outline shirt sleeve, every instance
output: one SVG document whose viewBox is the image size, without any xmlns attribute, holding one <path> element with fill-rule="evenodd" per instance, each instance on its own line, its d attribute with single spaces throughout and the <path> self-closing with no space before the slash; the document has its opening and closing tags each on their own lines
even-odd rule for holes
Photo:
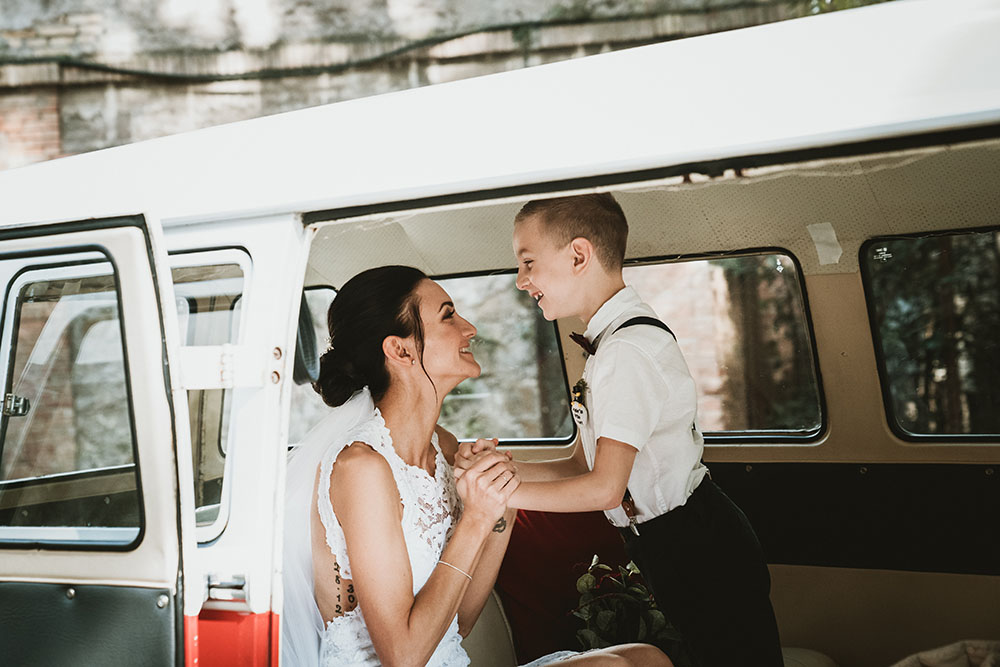
<svg viewBox="0 0 1000 667">
<path fill-rule="evenodd" d="M 664 405 L 670 398 L 669 386 L 654 359 L 638 347 L 625 341 L 610 341 L 601 351 L 590 382 L 590 388 L 593 406 L 589 408 L 596 439 L 604 437 L 623 442 L 641 450 L 649 440 L 659 422 Z"/>
</svg>

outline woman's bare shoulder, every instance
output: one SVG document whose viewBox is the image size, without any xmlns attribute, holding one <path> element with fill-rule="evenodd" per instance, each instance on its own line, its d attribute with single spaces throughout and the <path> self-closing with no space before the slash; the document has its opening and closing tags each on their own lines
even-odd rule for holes
<svg viewBox="0 0 1000 667">
<path fill-rule="evenodd" d="M 344 448 L 338 455 L 332 470 L 332 479 L 335 484 L 363 487 L 370 484 L 381 486 L 390 484 L 395 485 L 390 466 L 387 460 L 370 446 L 363 442 L 358 441 Z"/>
</svg>

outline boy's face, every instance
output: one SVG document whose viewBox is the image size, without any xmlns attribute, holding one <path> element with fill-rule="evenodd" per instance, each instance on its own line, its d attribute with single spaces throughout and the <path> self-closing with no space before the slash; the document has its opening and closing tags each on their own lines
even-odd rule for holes
<svg viewBox="0 0 1000 667">
<path fill-rule="evenodd" d="M 516 285 L 518 289 L 525 291 L 536 300 L 545 318 L 550 321 L 560 318 L 575 315 L 576 293 L 579 287 L 574 270 L 573 252 L 569 243 L 560 248 L 545 229 L 544 224 L 535 217 L 529 217 L 517 223 L 514 228 L 513 244 L 518 263 Z"/>
</svg>

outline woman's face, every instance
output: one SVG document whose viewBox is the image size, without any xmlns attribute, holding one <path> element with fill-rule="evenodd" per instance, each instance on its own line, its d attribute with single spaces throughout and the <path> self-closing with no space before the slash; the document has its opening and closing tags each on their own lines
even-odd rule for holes
<svg viewBox="0 0 1000 667">
<path fill-rule="evenodd" d="M 480 376 L 481 370 L 470 349 L 470 343 L 477 330 L 473 325 L 458 314 L 450 296 L 436 283 L 430 279 L 421 281 L 415 292 L 420 304 L 419 308 L 424 334 L 423 367 L 439 390 L 447 393 L 465 379 Z"/>
</svg>

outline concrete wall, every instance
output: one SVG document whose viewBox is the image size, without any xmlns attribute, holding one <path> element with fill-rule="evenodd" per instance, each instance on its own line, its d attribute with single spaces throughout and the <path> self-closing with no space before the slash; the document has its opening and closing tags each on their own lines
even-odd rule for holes
<svg viewBox="0 0 1000 667">
<path fill-rule="evenodd" d="M 764 23 L 809 14 L 816 0 L 544 0 L 327 0 L 4 0 L 0 6 L 0 170 L 42 160 L 258 116 L 676 38 Z"/>
</svg>

